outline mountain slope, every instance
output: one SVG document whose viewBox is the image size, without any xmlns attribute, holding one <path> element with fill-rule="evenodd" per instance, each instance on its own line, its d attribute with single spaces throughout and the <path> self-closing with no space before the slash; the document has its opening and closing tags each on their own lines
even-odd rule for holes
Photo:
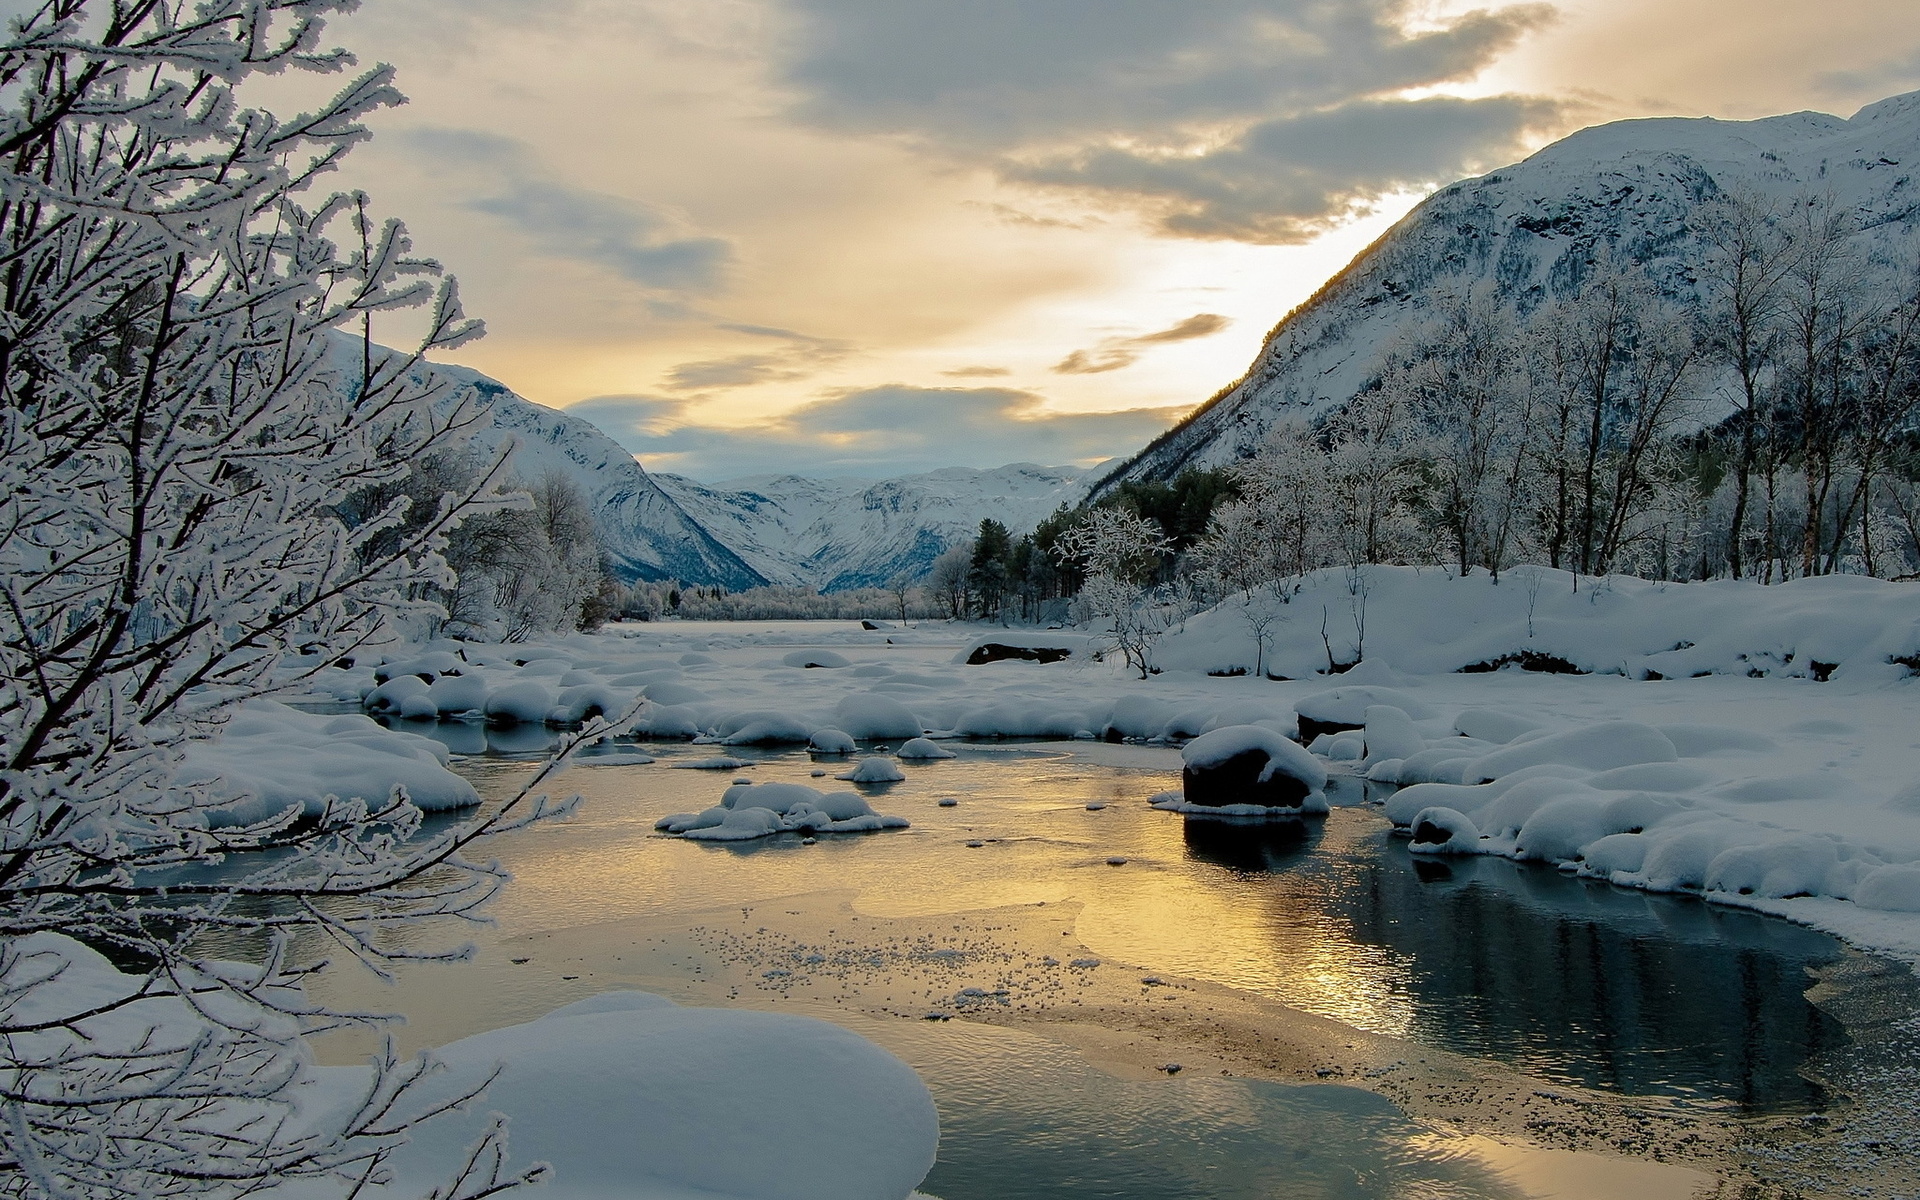
<svg viewBox="0 0 1920 1200">
<path fill-rule="evenodd" d="M 442 382 L 446 391 L 436 403 L 449 406 L 477 396 L 487 413 L 471 432 L 468 445 L 489 456 L 510 439 L 516 444 L 506 469 L 512 478 L 528 484 L 557 471 L 577 484 L 594 511 L 599 534 L 615 573 L 624 580 L 671 580 L 738 590 L 764 584 L 769 581 L 695 522 L 623 448 L 586 421 L 524 399 L 496 380 L 464 367 L 429 362 L 415 369 L 417 380 Z"/>
<path fill-rule="evenodd" d="M 881 481 L 809 479 L 790 475 L 751 477 L 710 485 L 667 473 L 652 477 L 680 506 L 761 575 L 773 582 L 830 591 L 884 584 L 898 573 L 921 576 L 944 550 L 975 535 L 983 518 L 997 519 L 1017 534 L 1029 530 L 1061 504 L 1076 505 L 1084 495 L 1088 471 L 1017 464 L 990 470 L 954 468 Z"/>
<path fill-rule="evenodd" d="M 1137 455 L 1095 482 L 1096 496 L 1129 478 L 1167 480 L 1189 466 L 1220 466 L 1252 455 L 1278 422 L 1315 419 L 1366 389 L 1377 375 L 1382 349 L 1426 316 L 1441 296 L 1489 284 L 1497 298 L 1520 314 L 1577 289 L 1597 251 L 1641 266 L 1662 292 L 1683 303 L 1698 304 L 1696 266 L 1703 257 L 1697 225 L 1704 205 L 1730 194 L 1749 193 L 1771 198 L 1828 197 L 1856 220 L 1862 260 L 1877 283 L 1912 276 L 1920 226 L 1920 91 L 1878 102 L 1848 119 L 1808 112 L 1743 122 L 1665 117 L 1617 122 L 1577 132 L 1511 167 L 1445 188 L 1430 197 L 1274 329 L 1246 375 Z"/>
</svg>

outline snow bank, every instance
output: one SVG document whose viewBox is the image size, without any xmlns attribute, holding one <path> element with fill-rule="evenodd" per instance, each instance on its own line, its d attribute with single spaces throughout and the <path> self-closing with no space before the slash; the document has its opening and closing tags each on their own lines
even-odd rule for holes
<svg viewBox="0 0 1920 1200">
<path fill-rule="evenodd" d="M 694 840 L 726 841 L 749 840 L 784 832 L 832 833 L 865 832 L 909 827 L 905 818 L 877 814 L 863 798 L 851 792 L 823 793 L 805 785 L 790 783 L 753 784 L 742 782 L 727 788 L 720 804 L 699 813 L 672 814 L 656 821 L 655 829 Z"/>
<path fill-rule="evenodd" d="M 1330 660 L 1348 662 L 1364 659 L 1411 676 L 1512 668 L 1672 679 L 1711 674 L 1844 680 L 1903 673 L 1894 661 L 1920 652 L 1920 590 L 1909 585 L 1840 574 L 1766 586 L 1744 581 L 1663 584 L 1626 577 L 1580 578 L 1549 568 L 1518 567 L 1495 580 L 1482 572 L 1462 579 L 1441 568 L 1365 567 L 1366 595 L 1357 597 L 1344 570 L 1316 571 L 1287 603 L 1276 606 L 1282 617 L 1268 629 L 1267 666 L 1276 675 L 1301 679 L 1328 672 Z M 1231 604 L 1193 618 L 1157 646 L 1154 662 L 1165 671 L 1252 670 L 1256 651 L 1251 628 Z"/>
<path fill-rule="evenodd" d="M 1850 901 L 1856 909 L 1920 912 L 1920 856 L 1874 840 L 1849 838 L 1822 828 L 1789 828 L 1754 816 L 1756 805 L 1789 816 L 1780 803 L 1829 796 L 1844 787 L 1842 781 L 1823 773 L 1740 775 L 1755 765 L 1750 756 L 1777 744 L 1749 730 L 1693 724 L 1656 727 L 1627 721 L 1598 721 L 1559 730 L 1537 728 L 1521 733 L 1507 746 L 1460 760 L 1460 782 L 1422 782 L 1400 789 L 1385 804 L 1385 815 L 1412 837 L 1410 849 L 1423 854 L 1487 854 L 1547 863 L 1621 886 L 1666 892 L 1692 892 L 1714 900 L 1792 913 L 1780 903 L 1801 900 Z M 1474 739 L 1437 739 L 1421 755 L 1444 754 L 1447 742 Z M 1828 913 L 1821 927 L 1852 924 Z"/>
<path fill-rule="evenodd" d="M 307 815 L 319 815 L 329 799 L 361 799 L 376 807 L 384 804 L 395 786 L 403 787 L 412 803 L 426 812 L 478 806 L 480 799 L 473 787 L 446 767 L 447 749 L 432 739 L 384 728 L 365 715 L 312 715 L 272 701 L 252 701 L 240 708 L 216 740 L 190 745 L 177 778 L 185 784 L 206 784 L 230 802 L 212 818 L 219 824 L 240 824 L 262 820 L 298 805 Z M 427 686 L 412 676 L 404 676 L 423 689 Z"/>
</svg>

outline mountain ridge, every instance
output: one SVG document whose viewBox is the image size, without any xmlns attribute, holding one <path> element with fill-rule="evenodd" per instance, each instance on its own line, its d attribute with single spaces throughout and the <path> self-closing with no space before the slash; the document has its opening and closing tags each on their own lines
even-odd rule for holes
<svg viewBox="0 0 1920 1200">
<path fill-rule="evenodd" d="M 1867 104 L 1850 119 L 1808 111 L 1737 122 L 1709 117 L 1639 117 L 1578 130 L 1510 166 L 1438 189 L 1277 323 L 1244 374 L 1130 458 L 1095 479 L 1089 493 L 1099 499 L 1126 480 L 1167 480 L 1188 467 L 1219 467 L 1252 456 L 1277 423 L 1318 419 L 1363 391 L 1377 375 L 1381 354 L 1396 335 L 1426 317 L 1439 297 L 1485 283 L 1522 316 L 1549 298 L 1571 294 L 1599 252 L 1635 264 L 1665 294 L 1686 304 L 1699 303 L 1700 232 L 1693 221 L 1709 201 L 1740 192 L 1783 199 L 1812 194 L 1829 197 L 1853 216 L 1867 269 L 1884 280 L 1913 267 L 1920 228 L 1920 91 Z"/>
</svg>

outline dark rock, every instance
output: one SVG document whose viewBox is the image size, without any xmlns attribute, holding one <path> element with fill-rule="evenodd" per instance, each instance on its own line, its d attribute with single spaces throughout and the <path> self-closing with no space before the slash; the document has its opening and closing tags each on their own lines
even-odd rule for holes
<svg viewBox="0 0 1920 1200">
<path fill-rule="evenodd" d="M 1254 748 L 1235 755 L 1211 767 L 1199 768 L 1189 765 L 1182 770 L 1184 800 L 1192 804 L 1215 807 L 1243 804 L 1271 807 L 1299 807 L 1310 792 L 1306 782 L 1278 769 L 1264 783 L 1259 779 L 1270 761 L 1266 750 Z"/>
<path fill-rule="evenodd" d="M 966 665 L 981 665 L 1004 660 L 1018 660 L 1039 662 L 1044 664 L 1058 662 L 1071 657 L 1073 652 L 1070 648 L 1013 646 L 1000 643 L 988 642 L 977 646 L 966 660 Z"/>
</svg>

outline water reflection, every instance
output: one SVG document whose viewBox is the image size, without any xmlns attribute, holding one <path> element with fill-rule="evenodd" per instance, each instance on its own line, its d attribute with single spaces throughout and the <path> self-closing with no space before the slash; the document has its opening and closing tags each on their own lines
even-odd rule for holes
<svg viewBox="0 0 1920 1200">
<path fill-rule="evenodd" d="M 1184 821 L 1183 841 L 1190 856 L 1242 874 L 1274 873 L 1299 867 L 1320 841 L 1321 822 L 1299 818 L 1284 818 L 1273 820 L 1235 820 L 1228 818 L 1191 818 Z"/>
<path fill-rule="evenodd" d="M 1155 758 L 1142 747 L 958 747 L 960 758 L 916 766 L 879 806 L 910 817 L 913 829 L 882 834 L 710 845 L 663 839 L 652 831 L 657 816 L 714 804 L 731 774 L 668 769 L 677 757 L 711 755 L 710 747 L 652 746 L 657 765 L 576 766 L 558 785 L 586 794 L 578 815 L 490 846 L 515 875 L 481 938 L 754 902 L 834 888 L 855 890 L 861 910 L 896 917 L 1066 900 L 1081 905 L 1072 932 L 1098 956 L 1230 985 L 1365 1029 L 1515 1064 L 1550 1078 L 1620 1092 L 1721 1100 L 1756 1110 L 1816 1107 L 1825 1099 L 1799 1072 L 1809 1059 L 1846 1043 L 1842 1026 L 1806 1000 L 1807 969 L 1839 956 L 1835 940 L 1782 922 L 1685 899 L 1629 892 L 1495 859 L 1415 864 L 1355 788 L 1322 820 L 1251 823 L 1183 819 L 1146 808 L 1145 800 L 1177 779 L 1178 755 Z M 500 750 L 455 762 L 486 796 L 508 794 L 533 766 Z M 751 778 L 815 783 L 811 759 L 799 750 L 741 751 Z"/>
<path fill-rule="evenodd" d="M 1465 859 L 1443 864 L 1414 861 L 1380 829 L 1355 829 L 1350 815 L 1336 813 L 1310 854 L 1270 848 L 1273 832 L 1259 830 L 1238 846 L 1211 822 L 1189 822 L 1187 848 L 1196 860 L 1240 874 L 1262 859 L 1274 873 L 1266 903 L 1276 935 L 1292 942 L 1306 923 L 1323 935 L 1331 918 L 1343 939 L 1388 955 L 1404 1008 L 1380 1023 L 1381 1030 L 1482 1057 L 1512 1062 L 1545 1077 L 1626 1093 L 1727 1100 L 1752 1111 L 1819 1108 L 1827 1096 L 1800 1072 L 1809 1060 L 1847 1044 L 1844 1027 L 1806 999 L 1811 970 L 1838 957 L 1834 939 L 1784 922 L 1679 898 L 1632 892 L 1505 860 Z M 1316 1008 L 1314 997 L 1303 988 L 1291 998 Z M 1351 1005 L 1333 1016 L 1356 1021 Z"/>
</svg>

